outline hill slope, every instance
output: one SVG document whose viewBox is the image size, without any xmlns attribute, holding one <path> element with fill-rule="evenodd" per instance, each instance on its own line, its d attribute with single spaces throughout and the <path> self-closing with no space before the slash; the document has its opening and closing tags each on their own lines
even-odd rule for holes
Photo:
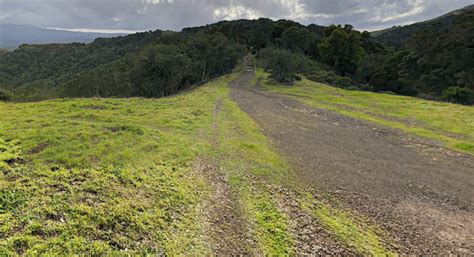
<svg viewBox="0 0 474 257">
<path fill-rule="evenodd" d="M 105 38 L 116 37 L 126 35 L 119 33 L 94 33 L 74 32 L 61 30 L 47 29 L 27 25 L 7 24 L 0 24 L 0 48 L 14 49 L 23 44 L 38 44 L 61 43 L 89 43 L 100 37 Z"/>
<path fill-rule="evenodd" d="M 377 37 L 377 40 L 384 41 L 389 37 L 393 37 L 395 41 L 388 40 L 387 42 L 396 46 L 402 46 L 398 50 L 394 51 L 392 55 L 388 55 L 377 71 L 371 78 L 370 83 L 377 91 L 390 91 L 408 95 L 421 96 L 433 99 L 443 99 L 459 103 L 468 104 L 474 104 L 474 70 L 471 63 L 474 58 L 474 49 L 473 45 L 474 35 L 474 8 L 471 6 L 464 9 L 428 22 L 417 24 L 388 32 Z M 400 33 L 405 35 L 399 37 Z"/>
<path fill-rule="evenodd" d="M 470 5 L 458 10 L 456 10 L 431 20 L 425 21 L 404 26 L 396 26 L 384 30 L 376 31 L 371 32 L 372 36 L 376 38 L 378 41 L 383 42 L 389 45 L 397 47 L 401 47 L 417 32 L 421 30 L 428 29 L 435 24 L 438 28 L 439 32 L 449 27 L 452 23 L 458 16 L 463 15 L 467 12 L 474 10 L 474 5 Z"/>
<path fill-rule="evenodd" d="M 446 119 L 439 116 L 434 125 L 450 128 L 446 132 L 466 131 L 464 122 L 472 123 L 472 107 L 430 102 L 412 98 L 342 90 L 304 80 L 293 87 L 264 84 L 264 88 L 307 102 L 306 106 L 283 96 L 261 92 L 247 84 L 254 72 L 244 74 L 236 73 L 222 77 L 191 91 L 163 99 L 61 99 L 30 103 L 0 103 L 0 155 L 0 255 L 20 254 L 31 255 L 79 254 L 250 255 L 369 255 L 466 253 L 470 243 L 462 245 L 472 227 L 471 197 L 459 198 L 461 194 L 472 194 L 468 187 L 452 188 L 452 182 L 472 183 L 472 174 L 467 171 L 473 156 L 450 152 L 436 145 L 422 145 L 412 137 L 401 145 L 397 143 L 392 130 L 345 117 L 349 113 L 345 102 L 339 100 L 343 97 L 354 104 L 371 106 L 373 112 L 382 111 L 388 101 L 396 106 L 411 103 L 409 116 L 411 126 L 440 133 L 435 127 L 424 128 L 424 113 L 430 112 L 426 107 L 448 108 L 462 116 Z M 445 170 L 423 179 L 411 181 L 407 188 L 391 184 L 404 182 L 413 175 L 420 175 L 418 161 L 437 163 L 432 157 L 441 158 L 463 176 L 447 176 L 439 180 Z M 357 169 L 370 160 L 379 163 L 386 158 L 393 164 L 382 166 L 387 177 L 370 176 L 378 169 Z M 298 154 L 305 149 L 316 150 L 304 152 L 312 158 L 295 158 L 287 150 L 296 144 Z M 367 148 L 367 144 L 388 141 L 394 144 L 379 149 Z M 344 115 L 311 108 L 322 104 Z M 348 157 L 327 163 L 330 158 L 348 151 Z M 387 183 L 383 193 L 375 196 L 371 193 L 382 184 Z M 281 136 L 295 139 L 282 146 L 278 140 Z M 379 208 L 383 203 L 398 208 L 393 212 Z M 385 101 L 375 106 L 371 98 L 379 96 Z M 472 144 L 472 124 L 467 130 L 470 136 L 465 139 Z M 309 140 L 304 136 L 308 133 L 322 138 Z M 306 163 L 323 164 L 306 170 Z M 338 143 L 342 138 L 352 140 L 346 144 Z M 365 137 L 351 137 L 352 130 L 360 135 Z M 398 164 L 403 165 L 403 172 L 397 170 Z M 267 126 L 261 120 L 274 121 Z M 454 160 L 465 160 L 461 165 Z"/>
<path fill-rule="evenodd" d="M 342 254 L 390 254 L 390 241 L 380 234 L 378 228 L 356 214 L 339 209 L 337 204 L 325 200 L 309 189 L 300 189 L 293 177 L 293 172 L 252 120 L 230 99 L 228 85 L 238 74 L 221 78 L 190 92 L 163 99 L 95 99 L 55 100 L 32 103 L 0 103 L 0 141 L 0 220 L 0 251 L 3 255 L 14 254 L 112 254 L 125 253 L 129 254 L 204 255 L 284 255 L 298 253 Z"/>
<path fill-rule="evenodd" d="M 474 35 L 474 10 L 467 9 L 425 24 L 423 29 L 411 34 L 401 48 L 388 48 L 367 32 L 355 31 L 351 25 L 322 27 L 315 25 L 304 26 L 295 22 L 286 20 L 273 21 L 269 19 L 226 21 L 201 27 L 185 29 L 181 32 L 148 32 L 108 39 L 98 39 L 89 44 L 24 45 L 15 51 L 0 54 L 0 99 L 34 100 L 61 97 L 128 97 L 132 96 L 153 97 L 163 97 L 206 82 L 213 78 L 229 72 L 250 51 L 260 59 L 259 64 L 270 72 L 275 81 L 292 84 L 300 73 L 312 80 L 348 89 L 386 92 L 465 104 L 474 104 L 474 71 L 471 64 L 474 54 L 472 43 Z"/>
</svg>

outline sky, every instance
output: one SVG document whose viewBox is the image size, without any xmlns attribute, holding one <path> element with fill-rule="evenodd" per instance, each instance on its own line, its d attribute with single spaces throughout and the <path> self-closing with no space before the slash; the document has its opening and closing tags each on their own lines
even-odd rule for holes
<svg viewBox="0 0 474 257">
<path fill-rule="evenodd" d="M 351 24 L 359 30 L 373 30 L 386 28 L 395 25 L 404 25 L 433 18 L 470 4 L 474 4 L 474 0 L 0 0 L 0 23 L 9 24 L 24 24 L 47 28 L 63 28 L 78 31 L 119 32 L 129 32 L 160 29 L 165 30 L 180 30 L 185 27 L 199 26 L 223 20 L 270 18 L 275 20 L 282 19 L 291 19 L 306 25 L 313 23 L 318 25 L 341 24 Z"/>
</svg>

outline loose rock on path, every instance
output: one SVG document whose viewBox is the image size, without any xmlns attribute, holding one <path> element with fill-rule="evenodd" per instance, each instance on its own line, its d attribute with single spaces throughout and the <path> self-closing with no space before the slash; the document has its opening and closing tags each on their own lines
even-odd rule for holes
<svg viewBox="0 0 474 257">
<path fill-rule="evenodd" d="M 326 192 L 349 208 L 368 217 L 391 234 L 400 247 L 399 252 L 406 254 L 474 254 L 474 157 L 462 154 L 455 154 L 433 143 L 396 130 L 340 115 L 327 110 L 315 109 L 280 95 L 249 87 L 249 80 L 254 76 L 254 72 L 245 72 L 231 84 L 231 97 L 262 129 L 294 168 L 301 181 Z"/>
</svg>

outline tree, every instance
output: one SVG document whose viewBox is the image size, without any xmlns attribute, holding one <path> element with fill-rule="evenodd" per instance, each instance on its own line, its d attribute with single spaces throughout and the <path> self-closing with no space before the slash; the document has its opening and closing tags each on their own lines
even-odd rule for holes
<svg viewBox="0 0 474 257">
<path fill-rule="evenodd" d="M 0 101 L 7 101 L 12 99 L 13 97 L 13 96 L 9 91 L 2 89 L 0 89 Z"/>
<path fill-rule="evenodd" d="M 443 100 L 450 102 L 455 103 L 470 105 L 474 104 L 474 91 L 467 89 L 469 88 L 454 87 L 450 87 L 444 91 L 442 96 Z"/>
<path fill-rule="evenodd" d="M 322 42 L 318 44 L 319 53 L 323 62 L 329 65 L 342 75 L 352 74 L 356 71 L 357 63 L 362 57 L 364 52 L 361 46 L 360 37 L 360 33 L 352 30 L 352 28 L 347 26 L 344 28 L 332 25 L 325 30 L 325 36 L 322 40 Z"/>
<path fill-rule="evenodd" d="M 225 73 L 234 68 L 241 56 L 243 56 L 243 48 L 239 45 L 231 43 L 223 34 L 219 32 L 212 34 L 201 33 L 196 34 L 187 41 L 187 45 L 184 47 L 189 57 L 193 60 L 194 70 L 200 70 L 200 79 L 196 82 L 205 82 L 212 78 Z M 196 67 L 197 64 L 200 67 Z"/>
<path fill-rule="evenodd" d="M 190 63 L 190 59 L 186 56 L 182 54 L 176 49 L 172 47 L 163 45 L 149 46 L 141 53 L 137 60 L 131 75 L 132 81 L 136 86 L 139 95 L 142 95 L 148 97 L 161 97 L 175 93 L 178 91 L 182 82 L 183 76 Z"/>
<path fill-rule="evenodd" d="M 266 70 L 270 72 L 270 78 L 280 83 L 291 84 L 293 83 L 297 70 L 297 59 L 295 55 L 286 50 L 280 49 L 270 48 L 266 48 L 261 50 L 260 56 L 263 61 L 263 65 Z"/>
<path fill-rule="evenodd" d="M 300 53 L 307 53 L 311 47 L 312 43 L 315 43 L 315 37 L 313 33 L 307 29 L 303 27 L 297 26 L 291 26 L 283 31 L 281 41 L 283 47 L 293 52 Z"/>
</svg>

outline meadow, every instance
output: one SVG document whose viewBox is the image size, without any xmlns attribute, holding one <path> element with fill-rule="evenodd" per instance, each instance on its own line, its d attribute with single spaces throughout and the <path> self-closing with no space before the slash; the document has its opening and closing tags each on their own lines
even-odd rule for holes
<svg viewBox="0 0 474 257">
<path fill-rule="evenodd" d="M 226 177 L 229 188 L 236 199 L 249 226 L 257 248 L 248 247 L 251 253 L 269 255 L 293 255 L 295 242 L 289 226 L 289 219 L 278 203 L 283 196 L 275 188 L 284 187 L 296 192 L 298 202 L 338 241 L 357 252 L 369 254 L 389 254 L 389 239 L 368 221 L 348 211 L 343 211 L 297 187 L 291 169 L 256 125 L 229 97 L 228 83 L 239 74 L 235 73 L 215 80 L 197 89 L 171 97 L 159 99 L 104 99 L 96 98 L 74 99 L 60 99 L 28 103 L 0 103 L 0 227 L 0 255 L 29 254 L 77 254 L 86 252 L 90 254 L 186 254 L 207 255 L 212 253 L 212 241 L 205 205 L 217 192 L 208 178 L 196 169 L 196 164 L 203 161 L 213 165 Z"/>
</svg>

